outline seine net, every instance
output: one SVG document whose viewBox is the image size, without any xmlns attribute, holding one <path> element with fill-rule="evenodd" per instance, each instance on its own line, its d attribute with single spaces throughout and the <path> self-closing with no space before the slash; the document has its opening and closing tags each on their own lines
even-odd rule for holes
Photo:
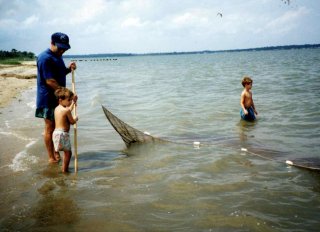
<svg viewBox="0 0 320 232">
<path fill-rule="evenodd" d="M 121 120 L 113 114 L 106 108 L 103 105 L 102 108 L 107 118 L 112 126 L 118 133 L 120 135 L 126 146 L 128 149 L 133 143 L 160 142 L 166 142 L 183 144 L 187 145 L 193 144 L 188 142 L 175 142 L 159 138 L 154 137 L 148 134 L 149 133 L 144 133 L 132 127 Z M 320 171 L 320 158 L 316 157 L 306 158 L 299 158 L 288 160 L 283 160 L 283 157 L 275 157 L 280 154 L 280 152 L 261 148 L 256 148 L 252 147 L 248 150 L 247 148 L 241 148 L 241 152 L 245 152 L 245 153 L 265 159 L 277 162 L 283 163 L 300 168 L 307 169 L 313 171 Z M 226 148 L 230 146 L 230 148 L 235 147 L 233 148 L 239 147 L 240 144 L 236 145 L 237 144 L 225 144 L 221 141 L 217 141 L 220 143 L 215 143 L 213 144 L 206 140 L 207 143 L 193 142 L 194 147 L 198 148 L 201 146 L 211 147 L 213 148 L 218 145 L 222 146 L 225 145 Z"/>
<path fill-rule="evenodd" d="M 142 132 L 132 127 L 121 120 L 113 114 L 106 108 L 103 105 L 102 108 L 108 120 L 112 126 L 118 133 L 121 137 L 127 147 L 134 143 L 156 142 L 166 142 L 168 141 L 158 138 L 156 138 L 152 136 Z"/>
</svg>

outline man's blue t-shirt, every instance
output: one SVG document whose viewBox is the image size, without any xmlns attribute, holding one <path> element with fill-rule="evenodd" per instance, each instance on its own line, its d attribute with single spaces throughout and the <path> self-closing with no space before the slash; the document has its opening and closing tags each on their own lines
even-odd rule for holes
<svg viewBox="0 0 320 232">
<path fill-rule="evenodd" d="M 61 87 L 66 87 L 66 75 L 68 71 L 62 58 L 62 57 L 56 55 L 49 49 L 47 49 L 38 56 L 37 61 L 37 67 L 38 71 L 37 76 L 37 100 L 36 102 L 37 108 L 55 108 L 58 104 L 58 103 L 54 94 L 54 90 L 46 84 L 46 79 L 55 79 Z"/>
</svg>

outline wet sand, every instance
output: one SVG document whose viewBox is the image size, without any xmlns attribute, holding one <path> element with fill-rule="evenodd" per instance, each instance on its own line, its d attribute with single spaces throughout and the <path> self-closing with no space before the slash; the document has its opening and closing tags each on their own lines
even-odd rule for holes
<svg viewBox="0 0 320 232">
<path fill-rule="evenodd" d="M 19 121 L 20 112 L 26 112 L 30 109 L 27 108 L 27 102 L 29 101 L 24 94 L 28 89 L 35 88 L 36 84 L 36 78 L 37 70 L 35 61 L 27 61 L 29 62 L 24 62 L 20 65 L 6 65 L 0 64 L 0 106 L 1 122 L 0 147 L 0 153 L 2 156 L 0 160 L 1 166 L 5 166 L 11 163 L 14 156 L 16 154 L 23 150 L 30 141 L 18 133 L 18 135 L 14 130 L 12 131 L 11 125 L 7 125 L 9 120 L 13 118 Z"/>
<path fill-rule="evenodd" d="M 21 92 L 36 85 L 36 80 L 37 70 L 35 61 L 27 61 L 29 62 L 24 62 L 20 65 L 4 65 L 0 64 L 0 108 L 6 107 L 14 99 L 20 96 Z"/>
</svg>

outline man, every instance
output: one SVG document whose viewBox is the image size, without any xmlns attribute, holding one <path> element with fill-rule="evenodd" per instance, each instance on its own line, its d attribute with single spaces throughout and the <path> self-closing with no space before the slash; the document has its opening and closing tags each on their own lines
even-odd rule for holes
<svg viewBox="0 0 320 232">
<path fill-rule="evenodd" d="M 50 48 L 46 50 L 39 55 L 37 59 L 37 94 L 36 109 L 35 116 L 44 119 L 45 124 L 44 133 L 44 141 L 48 154 L 50 163 L 56 163 L 60 161 L 60 156 L 58 152 L 54 152 L 54 148 L 52 140 L 52 134 L 55 128 L 54 113 L 54 109 L 59 104 L 53 92 L 60 87 L 66 87 L 66 75 L 76 68 L 76 64 L 72 61 L 67 68 L 62 58 L 63 53 L 67 50 L 71 48 L 69 42 L 69 38 L 65 33 L 58 32 L 51 35 L 51 43 Z"/>
</svg>

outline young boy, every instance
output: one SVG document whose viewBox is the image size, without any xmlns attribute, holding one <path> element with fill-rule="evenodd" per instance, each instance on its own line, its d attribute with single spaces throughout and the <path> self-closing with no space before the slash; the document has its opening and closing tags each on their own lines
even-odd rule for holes
<svg viewBox="0 0 320 232">
<path fill-rule="evenodd" d="M 252 84 L 253 82 L 251 78 L 245 76 L 242 80 L 242 84 L 244 88 L 244 89 L 241 94 L 241 98 L 240 103 L 241 107 L 240 114 L 241 118 L 247 121 L 253 121 L 257 118 L 254 116 L 259 114 L 258 113 L 255 108 L 252 96 L 251 87 L 252 89 Z"/>
<path fill-rule="evenodd" d="M 59 101 L 59 105 L 55 109 L 54 113 L 55 123 L 55 129 L 52 136 L 55 152 L 64 151 L 64 157 L 63 161 L 62 172 L 68 172 L 69 165 L 72 154 L 70 139 L 69 132 L 70 124 L 75 124 L 79 117 L 73 117 L 71 112 L 76 103 L 77 99 L 73 92 L 63 86 L 55 91 L 55 95 Z"/>
</svg>

